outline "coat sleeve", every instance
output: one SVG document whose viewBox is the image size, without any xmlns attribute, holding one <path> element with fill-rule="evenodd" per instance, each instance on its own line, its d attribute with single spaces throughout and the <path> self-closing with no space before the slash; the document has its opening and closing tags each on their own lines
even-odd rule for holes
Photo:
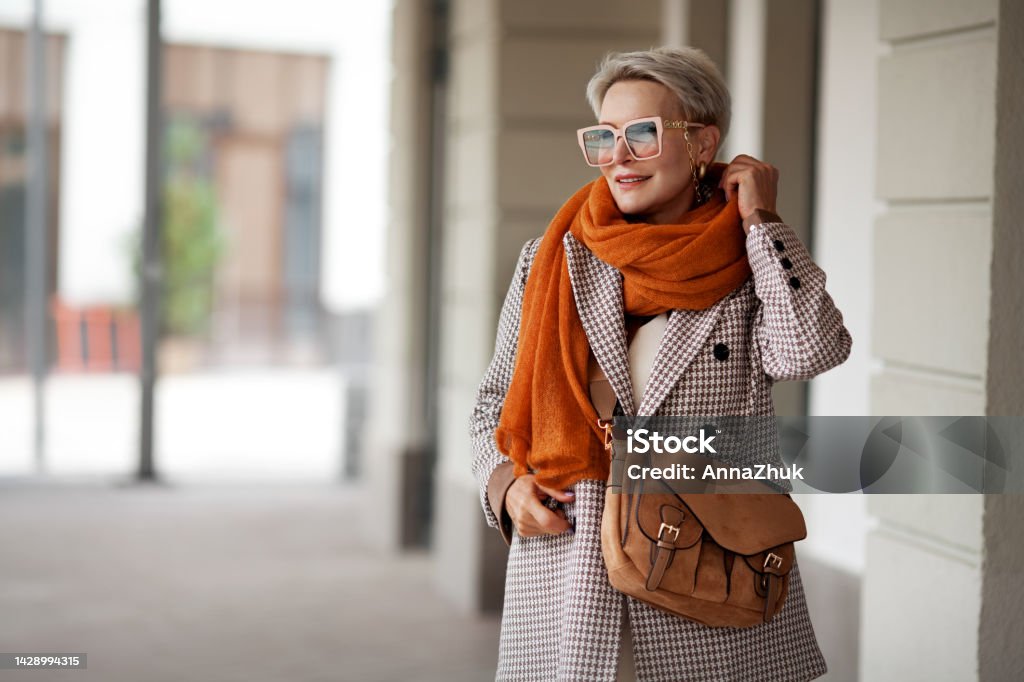
<svg viewBox="0 0 1024 682">
<path fill-rule="evenodd" d="M 470 420 L 470 433 L 473 454 L 472 471 L 478 483 L 481 503 L 488 526 L 499 529 L 506 544 L 511 544 L 512 522 L 504 507 L 504 494 L 514 481 L 512 461 L 498 451 L 494 435 L 498 425 L 505 397 L 512 377 L 516 356 L 523 298 L 527 277 L 540 240 L 534 238 L 523 247 L 500 313 L 493 357 L 478 388 L 475 405 Z"/>
<path fill-rule="evenodd" d="M 853 339 L 843 323 L 843 317 L 825 288 L 826 277 L 790 226 L 782 222 L 764 222 L 752 227 L 746 239 L 748 257 L 753 273 L 755 292 L 759 302 L 754 325 L 753 342 L 760 354 L 764 371 L 775 380 L 808 380 L 844 362 L 850 354 Z"/>
</svg>

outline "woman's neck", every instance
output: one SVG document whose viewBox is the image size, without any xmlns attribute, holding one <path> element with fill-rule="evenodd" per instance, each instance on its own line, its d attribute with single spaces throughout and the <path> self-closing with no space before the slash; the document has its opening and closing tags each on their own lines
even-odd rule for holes
<svg viewBox="0 0 1024 682">
<path fill-rule="evenodd" d="M 668 225 L 681 223 L 684 216 L 697 207 L 695 200 L 695 193 L 692 187 L 688 187 L 686 191 L 681 195 L 670 205 L 651 213 L 630 215 L 625 216 L 628 223 L 644 223 L 654 225 Z"/>
</svg>

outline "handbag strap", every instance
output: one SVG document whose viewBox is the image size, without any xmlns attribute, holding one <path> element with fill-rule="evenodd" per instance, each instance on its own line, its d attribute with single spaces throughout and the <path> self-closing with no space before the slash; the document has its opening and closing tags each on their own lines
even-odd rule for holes
<svg viewBox="0 0 1024 682">
<path fill-rule="evenodd" d="M 607 421 L 612 420 L 618 400 L 609 380 L 591 352 L 588 365 L 589 385 L 589 391 L 592 402 L 600 418 Z"/>
<path fill-rule="evenodd" d="M 615 473 L 618 467 L 618 475 L 617 480 L 622 481 L 621 468 L 624 464 L 621 455 L 624 435 L 621 429 L 614 428 L 614 416 L 616 411 L 621 411 L 617 397 L 606 375 L 591 351 L 588 363 L 588 374 L 590 398 L 599 416 L 598 424 L 605 429 L 605 446 L 609 451 L 611 458 L 612 474 L 609 478 L 616 478 Z M 624 525 L 621 540 L 624 547 L 629 532 L 629 524 Z M 607 487 L 621 491 L 621 483 L 613 486 L 610 479 Z M 627 504 L 627 509 L 632 503 L 631 496 Z"/>
</svg>

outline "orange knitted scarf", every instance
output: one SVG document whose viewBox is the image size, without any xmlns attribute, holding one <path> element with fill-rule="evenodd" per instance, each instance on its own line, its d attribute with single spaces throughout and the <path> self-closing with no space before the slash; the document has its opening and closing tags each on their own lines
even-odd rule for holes
<svg viewBox="0 0 1024 682">
<path fill-rule="evenodd" d="M 625 313 L 650 316 L 674 309 L 706 309 L 741 285 L 751 275 L 736 199 L 727 203 L 720 189 L 705 204 L 686 213 L 678 225 L 656 225 L 628 222 L 619 210 L 603 177 L 579 189 L 558 211 L 539 244 L 525 288 L 515 367 L 495 435 L 498 449 L 513 461 L 515 477 L 534 472 L 539 484 L 563 489 L 584 478 L 608 479 L 609 464 L 595 410 L 590 401 L 587 374 L 589 344 L 578 314 L 568 272 L 563 236 L 569 231 L 598 258 L 619 270 L 624 279 L 623 300 Z M 709 170 L 709 180 L 715 187 L 725 164 L 714 164 Z"/>
</svg>

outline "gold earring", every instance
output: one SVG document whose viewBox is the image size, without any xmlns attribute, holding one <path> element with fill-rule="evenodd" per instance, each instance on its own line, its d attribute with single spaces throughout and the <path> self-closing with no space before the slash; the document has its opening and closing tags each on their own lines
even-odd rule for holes
<svg viewBox="0 0 1024 682">
<path fill-rule="evenodd" d="M 701 202 L 701 184 L 698 177 L 698 169 L 692 151 L 692 144 L 688 134 L 688 129 L 684 121 L 683 126 L 684 138 L 686 142 L 686 146 L 690 161 L 690 166 L 693 182 L 696 201 L 699 203 Z M 703 177 L 704 170 L 704 165 L 702 162 L 701 167 L 701 177 Z"/>
<path fill-rule="evenodd" d="M 703 180 L 705 176 L 707 168 L 707 163 L 702 161 L 700 164 L 699 168 L 698 179 Z"/>
</svg>

